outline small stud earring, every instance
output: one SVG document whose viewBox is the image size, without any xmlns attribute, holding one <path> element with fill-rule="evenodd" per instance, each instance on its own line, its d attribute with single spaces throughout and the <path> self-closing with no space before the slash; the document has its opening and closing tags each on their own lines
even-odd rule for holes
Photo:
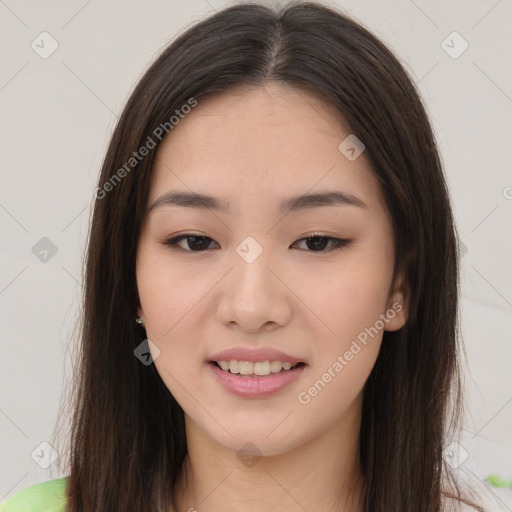
<svg viewBox="0 0 512 512">
<path fill-rule="evenodd" d="M 135 320 L 137 323 L 143 325 L 144 323 L 144 319 L 143 321 L 142 317 L 137 317 Z"/>
</svg>

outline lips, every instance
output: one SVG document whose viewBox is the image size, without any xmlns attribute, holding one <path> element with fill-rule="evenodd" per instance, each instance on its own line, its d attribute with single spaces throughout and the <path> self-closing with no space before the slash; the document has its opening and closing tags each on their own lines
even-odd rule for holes
<svg viewBox="0 0 512 512">
<path fill-rule="evenodd" d="M 208 370 L 224 390 L 235 396 L 248 399 L 267 398 L 279 393 L 293 386 L 296 381 L 300 379 L 306 369 L 306 365 L 299 363 L 296 367 L 286 371 L 286 370 L 266 376 L 244 375 L 236 375 L 221 369 L 213 363 L 207 363 Z"/>
<path fill-rule="evenodd" d="M 300 363 L 308 364 L 302 358 L 289 354 L 270 348 L 251 349 L 247 348 L 240 347 L 236 348 L 228 349 L 217 353 L 208 358 L 208 362 L 212 363 L 218 361 L 226 361 L 235 360 L 252 362 L 275 361 L 289 362 L 293 364 Z"/>
</svg>

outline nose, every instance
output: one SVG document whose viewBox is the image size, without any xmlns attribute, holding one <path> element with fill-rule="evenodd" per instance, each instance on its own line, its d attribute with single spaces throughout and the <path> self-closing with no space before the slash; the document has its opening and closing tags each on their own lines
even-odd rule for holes
<svg viewBox="0 0 512 512">
<path fill-rule="evenodd" d="M 262 331 L 269 331 L 285 325 L 289 322 L 292 315 L 292 306 L 291 302 L 293 294 L 287 286 L 285 272 L 272 257 L 270 249 L 262 252 L 255 258 L 247 258 L 242 250 L 233 254 L 231 261 L 233 268 L 222 282 L 220 290 L 220 298 L 217 311 L 217 319 L 228 327 L 251 333 L 256 333 Z"/>
</svg>

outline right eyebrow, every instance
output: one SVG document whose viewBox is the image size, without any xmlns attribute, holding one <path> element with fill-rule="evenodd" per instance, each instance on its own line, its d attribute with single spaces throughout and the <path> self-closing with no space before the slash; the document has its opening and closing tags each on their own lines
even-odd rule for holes
<svg viewBox="0 0 512 512">
<path fill-rule="evenodd" d="M 169 205 L 174 205 L 184 207 L 216 210 L 225 213 L 229 213 L 229 203 L 205 194 L 188 192 L 184 191 L 171 190 L 160 196 L 149 208 L 148 213 L 162 206 Z"/>
</svg>

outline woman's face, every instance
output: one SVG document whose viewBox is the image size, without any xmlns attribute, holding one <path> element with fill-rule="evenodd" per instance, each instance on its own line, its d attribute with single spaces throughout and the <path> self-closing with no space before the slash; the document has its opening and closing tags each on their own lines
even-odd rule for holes
<svg viewBox="0 0 512 512">
<path fill-rule="evenodd" d="M 273 83 L 263 88 L 239 88 L 201 102 L 178 123 L 158 149 L 149 191 L 148 212 L 139 242 L 136 272 L 140 303 L 138 314 L 143 317 L 158 373 L 185 412 L 187 422 L 221 445 L 234 451 L 251 442 L 262 455 L 284 453 L 344 423 L 358 420 L 364 384 L 376 360 L 384 330 L 397 330 L 406 323 L 402 279 L 392 286 L 393 253 L 392 229 L 375 179 L 359 147 L 353 145 L 336 118 L 321 101 L 304 92 Z M 173 191 L 214 197 L 220 208 L 201 206 L 201 201 L 158 200 Z M 301 195 L 338 193 L 336 202 L 326 198 L 291 200 Z M 288 371 L 273 360 L 305 363 Z M 212 361 L 233 361 L 227 370 L 219 369 Z M 180 235 L 189 235 L 168 246 L 165 242 Z M 218 357 L 220 351 L 240 351 Z M 346 241 L 337 247 L 334 238 Z"/>
</svg>

